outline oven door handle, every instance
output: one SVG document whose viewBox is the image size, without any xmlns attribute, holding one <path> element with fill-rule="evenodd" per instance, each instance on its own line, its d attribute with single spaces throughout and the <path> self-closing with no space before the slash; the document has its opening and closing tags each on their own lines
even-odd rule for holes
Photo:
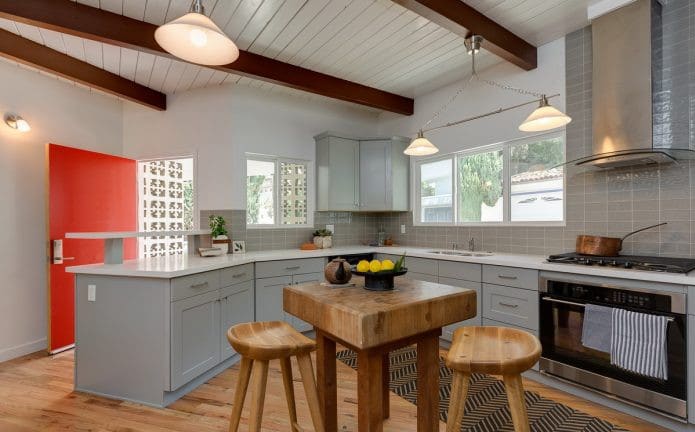
<svg viewBox="0 0 695 432">
<path fill-rule="evenodd" d="M 581 307 L 585 307 L 585 304 L 581 303 L 574 302 L 547 297 L 541 297 L 542 300 L 555 303 L 559 303 L 564 304 Z M 669 322 L 673 322 L 675 318 L 671 317 L 667 317 L 667 321 Z"/>
</svg>

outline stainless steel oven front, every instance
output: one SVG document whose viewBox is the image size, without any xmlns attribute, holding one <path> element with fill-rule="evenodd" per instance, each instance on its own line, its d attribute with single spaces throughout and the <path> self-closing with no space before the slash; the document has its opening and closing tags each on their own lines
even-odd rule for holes
<svg viewBox="0 0 695 432">
<path fill-rule="evenodd" d="M 643 283 L 633 283 L 627 280 L 612 281 L 604 284 L 599 278 L 567 274 L 542 275 L 540 282 L 539 311 L 540 337 L 543 348 L 540 363 L 541 372 L 559 377 L 581 385 L 672 416 L 682 420 L 687 417 L 687 335 L 686 294 L 678 290 L 664 291 L 646 288 Z M 587 303 L 595 304 L 668 317 L 667 346 L 668 379 L 660 380 L 633 373 L 611 365 L 610 354 L 588 348 L 582 345 L 584 310 Z"/>
</svg>

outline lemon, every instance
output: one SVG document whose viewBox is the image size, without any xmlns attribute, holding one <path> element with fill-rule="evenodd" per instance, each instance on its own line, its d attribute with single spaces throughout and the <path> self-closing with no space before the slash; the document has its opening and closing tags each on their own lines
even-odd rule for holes
<svg viewBox="0 0 695 432">
<path fill-rule="evenodd" d="M 365 272 L 369 271 L 370 267 L 370 265 L 369 261 L 365 260 L 361 260 L 357 265 L 356 270 L 359 272 Z"/>
<path fill-rule="evenodd" d="M 382 269 L 382 265 L 380 261 L 375 259 L 376 260 L 372 260 L 369 264 L 369 270 L 374 273 L 378 272 Z"/>
<path fill-rule="evenodd" d="M 387 259 L 381 262 L 381 270 L 394 270 L 395 265 L 391 260 Z"/>
</svg>

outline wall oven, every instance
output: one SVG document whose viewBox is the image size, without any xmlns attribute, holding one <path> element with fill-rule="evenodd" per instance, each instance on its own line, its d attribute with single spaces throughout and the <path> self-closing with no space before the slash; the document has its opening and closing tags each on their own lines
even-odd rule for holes
<svg viewBox="0 0 695 432">
<path fill-rule="evenodd" d="M 540 337 L 543 348 L 540 363 L 541 371 L 646 407 L 682 419 L 687 417 L 687 373 L 686 294 L 675 289 L 664 291 L 651 289 L 644 283 L 620 280 L 603 283 L 602 279 L 589 276 L 550 273 L 541 275 L 540 297 Z M 668 317 L 667 342 L 667 360 L 668 376 L 666 380 L 659 380 L 627 371 L 611 365 L 610 354 L 588 348 L 582 345 L 582 334 L 585 305 L 589 303 Z"/>
</svg>

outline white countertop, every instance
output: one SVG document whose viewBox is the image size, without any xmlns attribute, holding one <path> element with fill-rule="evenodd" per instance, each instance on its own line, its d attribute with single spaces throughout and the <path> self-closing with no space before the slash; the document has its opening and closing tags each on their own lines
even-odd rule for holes
<svg viewBox="0 0 695 432">
<path fill-rule="evenodd" d="M 399 255 L 405 253 L 409 256 L 442 260 L 504 266 L 607 277 L 688 285 L 695 285 L 695 272 L 691 275 L 632 270 L 593 266 L 587 267 L 581 265 L 548 263 L 545 256 L 496 253 L 490 256 L 476 257 L 466 257 L 434 254 L 429 252 L 432 248 L 403 247 L 399 246 L 387 247 L 351 246 L 311 251 L 291 250 L 282 250 L 264 251 L 204 258 L 196 255 L 159 257 L 127 261 L 122 264 L 97 264 L 67 267 L 66 272 L 82 274 L 136 277 L 172 278 L 249 263 L 276 260 L 309 258 L 372 252 Z"/>
<path fill-rule="evenodd" d="M 112 232 L 70 232 L 65 234 L 65 238 L 78 239 L 117 239 L 141 237 L 149 237 L 154 235 L 159 236 L 184 236 L 207 235 L 211 233 L 211 230 L 207 229 L 203 229 L 199 230 L 179 231 L 158 231 L 138 232 L 134 231 Z"/>
</svg>

